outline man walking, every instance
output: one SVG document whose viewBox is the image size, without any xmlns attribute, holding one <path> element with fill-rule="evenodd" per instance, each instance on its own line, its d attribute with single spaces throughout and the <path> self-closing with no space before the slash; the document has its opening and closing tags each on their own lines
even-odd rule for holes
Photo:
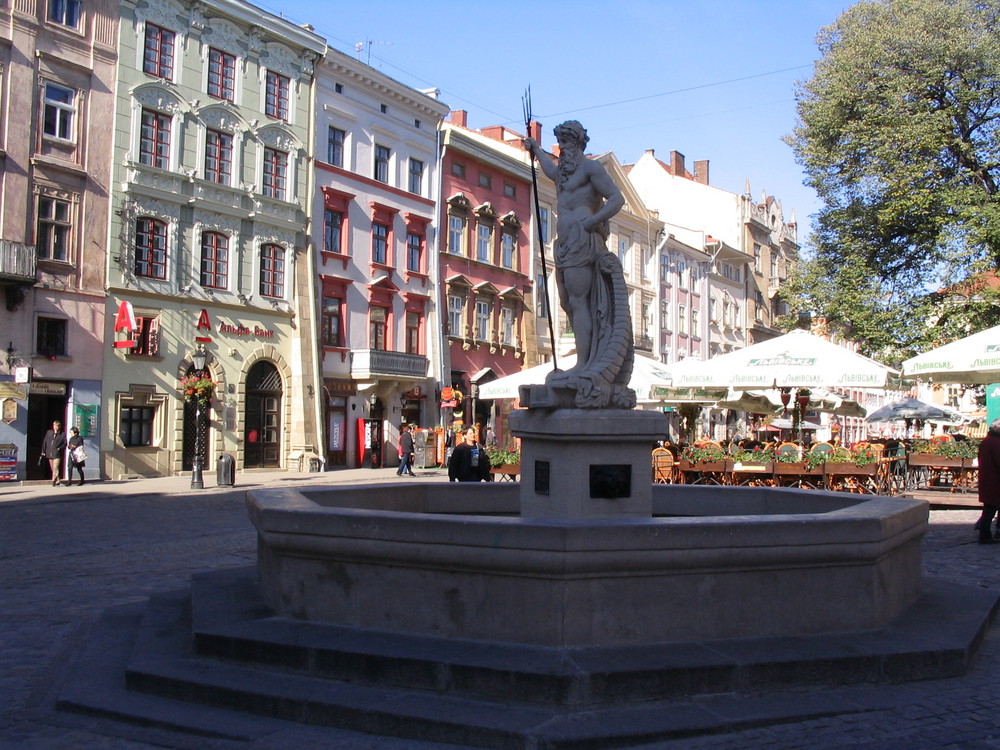
<svg viewBox="0 0 1000 750">
<path fill-rule="evenodd" d="M 414 442 L 409 425 L 404 424 L 401 428 L 400 441 L 400 464 L 397 472 L 397 476 L 407 475 L 414 476 L 412 469 L 412 464 L 414 452 Z"/>
<path fill-rule="evenodd" d="M 58 486 L 61 482 L 63 459 L 66 451 L 67 443 L 66 435 L 62 430 L 62 422 L 54 421 L 51 429 L 45 433 L 42 446 L 42 456 L 48 459 L 52 475 L 52 486 Z"/>
</svg>

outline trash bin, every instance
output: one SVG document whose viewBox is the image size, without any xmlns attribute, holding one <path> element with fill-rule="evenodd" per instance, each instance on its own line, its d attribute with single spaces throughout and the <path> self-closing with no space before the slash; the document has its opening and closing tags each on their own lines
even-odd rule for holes
<svg viewBox="0 0 1000 750">
<path fill-rule="evenodd" d="M 231 454 L 223 453 L 218 456 L 217 465 L 217 486 L 234 486 L 235 482 L 235 459 Z"/>
</svg>

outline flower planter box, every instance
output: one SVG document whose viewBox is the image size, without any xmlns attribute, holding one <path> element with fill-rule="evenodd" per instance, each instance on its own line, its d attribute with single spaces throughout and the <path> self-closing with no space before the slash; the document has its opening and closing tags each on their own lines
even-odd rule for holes
<svg viewBox="0 0 1000 750">
<path fill-rule="evenodd" d="M 964 459 L 960 457 L 948 457 L 936 454 L 924 453 L 912 453 L 907 456 L 907 461 L 910 466 L 960 467 L 966 466 L 971 468 L 971 462 L 975 459 Z"/>
<path fill-rule="evenodd" d="M 859 466 L 853 463 L 839 462 L 828 462 L 824 464 L 825 473 L 829 475 L 876 475 L 878 468 L 878 463 L 874 463 L 863 466 Z"/>
<path fill-rule="evenodd" d="M 494 477 L 505 477 L 513 481 L 520 475 L 520 464 L 504 464 L 506 465 L 492 466 L 490 470 Z"/>
<path fill-rule="evenodd" d="M 773 473 L 774 462 L 734 462 L 732 468 L 733 473 Z"/>
<path fill-rule="evenodd" d="M 717 461 L 704 461 L 692 462 L 685 459 L 678 462 L 678 467 L 680 471 L 710 472 L 726 472 L 733 463 L 725 459 Z"/>
<path fill-rule="evenodd" d="M 824 472 L 822 466 L 818 466 L 813 468 L 808 468 L 799 462 L 791 463 L 775 462 L 773 466 L 775 475 L 797 475 L 822 476 Z"/>
</svg>

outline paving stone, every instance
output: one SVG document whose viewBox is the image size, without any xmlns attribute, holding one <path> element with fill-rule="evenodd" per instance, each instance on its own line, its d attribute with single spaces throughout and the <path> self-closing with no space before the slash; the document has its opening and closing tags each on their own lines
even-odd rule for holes
<svg viewBox="0 0 1000 750">
<path fill-rule="evenodd" d="M 244 508 L 244 487 L 192 495 L 174 482 L 169 491 L 152 492 L 155 485 L 135 481 L 126 492 L 74 487 L 58 498 L 30 497 L 31 492 L 18 492 L 15 500 L 0 499 L 0 690 L 0 747 L 13 750 L 152 750 L 156 748 L 198 750 L 457 750 L 458 746 L 366 736 L 355 733 L 277 722 L 275 731 L 247 740 L 201 737 L 160 728 L 135 726 L 56 711 L 53 700 L 61 673 L 83 642 L 85 631 L 111 606 L 145 602 L 152 593 L 185 587 L 193 572 L 241 567 L 255 559 L 255 537 Z M 979 655 L 966 676 L 908 684 L 902 698 L 884 709 L 876 699 L 879 689 L 873 687 L 871 710 L 795 723 L 754 728 L 728 734 L 686 738 L 637 746 L 647 750 L 843 749 L 873 750 L 1000 750 L 1000 624 L 987 631 Z M 941 579 L 1000 593 L 1000 546 L 976 545 L 974 527 L 978 509 L 933 510 L 923 546 L 925 574 Z"/>
</svg>

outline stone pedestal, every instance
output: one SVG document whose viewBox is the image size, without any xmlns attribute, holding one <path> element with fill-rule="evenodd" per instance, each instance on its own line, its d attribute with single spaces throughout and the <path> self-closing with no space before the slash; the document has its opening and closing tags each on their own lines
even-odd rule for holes
<svg viewBox="0 0 1000 750">
<path fill-rule="evenodd" d="M 529 409 L 511 412 L 509 422 L 512 433 L 521 440 L 521 478 L 520 483 L 521 517 L 528 519 L 589 519 L 652 518 L 651 452 L 657 440 L 665 438 L 668 420 L 662 413 L 631 410 L 605 409 L 561 409 L 551 410 Z"/>
</svg>

